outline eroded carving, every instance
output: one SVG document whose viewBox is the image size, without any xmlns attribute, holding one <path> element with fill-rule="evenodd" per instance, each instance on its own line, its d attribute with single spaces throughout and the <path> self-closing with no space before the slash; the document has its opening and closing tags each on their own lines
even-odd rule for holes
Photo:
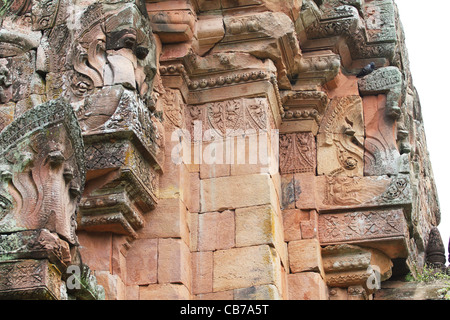
<svg viewBox="0 0 450 320">
<path fill-rule="evenodd" d="M 316 168 L 316 148 L 314 136 L 310 133 L 293 133 L 289 134 L 281 134 L 279 143 L 280 149 L 280 174 L 295 173 L 314 173 Z"/>
<path fill-rule="evenodd" d="M 349 96 L 342 98 L 337 98 L 333 99 L 325 116 L 322 121 L 317 138 L 319 148 L 317 156 L 318 166 L 318 174 L 357 176 L 362 176 L 364 168 L 363 153 L 364 155 L 364 131 L 362 101 L 360 97 L 356 96 Z"/>
<path fill-rule="evenodd" d="M 2 196 L 7 203 L 6 208 L 2 208 L 2 214 L 3 218 L 0 223 L 0 232 L 9 232 L 21 230 L 45 228 L 58 234 L 72 244 L 77 242 L 75 232 L 75 210 L 83 189 L 85 176 L 83 145 L 81 138 L 81 132 L 72 109 L 68 104 L 58 100 L 36 107 L 17 119 L 0 133 L 0 143 L 2 147 Z"/>
</svg>

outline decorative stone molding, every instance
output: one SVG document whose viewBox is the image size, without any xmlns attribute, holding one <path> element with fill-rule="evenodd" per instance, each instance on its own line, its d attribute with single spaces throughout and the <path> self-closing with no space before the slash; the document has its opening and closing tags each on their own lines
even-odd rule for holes
<svg viewBox="0 0 450 320">
<path fill-rule="evenodd" d="M 298 90 L 294 91 L 288 90 L 283 90 L 280 94 L 284 112 L 282 117 L 283 121 L 279 130 L 284 133 L 297 132 L 311 132 L 315 135 L 317 134 L 318 128 L 328 106 L 329 100 L 327 95 L 324 91 L 308 90 Z"/>
<path fill-rule="evenodd" d="M 353 245 L 341 244 L 340 245 L 326 246 L 322 249 L 322 260 L 327 284 L 330 289 L 329 291 L 331 300 L 367 300 L 372 293 L 381 288 L 381 282 L 391 277 L 392 273 L 392 264 L 391 260 L 378 250 L 365 248 Z M 345 293 L 342 288 L 347 289 Z"/>
<path fill-rule="evenodd" d="M 314 174 L 316 170 L 316 146 L 314 137 L 312 133 L 304 132 L 306 133 L 293 133 L 281 134 L 279 143 L 280 149 L 280 174 L 297 173 L 310 173 Z"/>
<path fill-rule="evenodd" d="M 322 176 L 316 177 L 316 194 L 318 198 L 317 204 L 319 211 L 325 211 L 341 209 L 376 207 L 381 207 L 397 205 L 403 206 L 408 209 L 411 204 L 411 187 L 409 175 L 399 175 L 391 178 L 386 176 L 376 177 L 356 177 L 334 176 Z"/>
<path fill-rule="evenodd" d="M 61 299 L 61 275 L 58 269 L 45 259 L 37 260 L 26 259 L 28 260 L 23 260 L 0 263 L 0 296 L 7 299 L 22 300 L 34 299 L 37 300 L 57 300 Z"/>
<path fill-rule="evenodd" d="M 176 43 L 189 41 L 193 38 L 195 30 L 196 15 L 188 3 L 169 3 L 160 2 L 158 3 L 145 3 L 150 20 L 153 33 L 157 34 L 160 39 L 163 43 Z"/>
<path fill-rule="evenodd" d="M 356 3 L 347 3 L 338 5 L 332 0 L 322 1 L 319 7 L 313 0 L 304 1 L 300 20 L 297 27 L 301 41 L 308 50 L 315 48 L 328 48 L 340 54 L 344 66 L 348 69 L 353 70 L 354 61 L 362 60 L 362 66 L 368 58 L 374 60 L 378 66 L 394 60 L 396 43 L 396 25 L 394 7 L 392 0 L 363 1 Z"/>
<path fill-rule="evenodd" d="M 86 144 L 86 153 L 88 174 L 93 176 L 87 182 L 87 193 L 83 196 L 80 206 L 80 215 L 78 219 L 79 230 L 106 231 L 129 235 L 135 238 L 137 230 L 143 227 L 144 223 L 143 215 L 147 213 L 156 206 L 158 191 L 158 173 L 151 164 L 136 148 L 129 140 L 120 140 L 114 143 L 106 142 Z M 108 173 L 100 175 L 96 174 L 97 169 Z M 94 188 L 100 183 L 101 187 Z"/>
<path fill-rule="evenodd" d="M 386 109 L 386 114 L 394 119 L 398 119 L 401 115 L 401 111 L 400 107 L 402 103 L 404 92 L 402 75 L 397 67 L 385 67 L 376 70 L 370 74 L 358 80 L 358 85 L 361 95 L 371 95 L 383 93 L 387 94 Z"/>
</svg>

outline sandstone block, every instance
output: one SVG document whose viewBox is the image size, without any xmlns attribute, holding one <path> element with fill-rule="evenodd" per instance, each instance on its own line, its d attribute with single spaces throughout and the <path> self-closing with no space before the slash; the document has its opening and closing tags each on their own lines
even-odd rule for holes
<svg viewBox="0 0 450 320">
<path fill-rule="evenodd" d="M 188 290 L 185 285 L 181 284 L 153 284 L 146 286 L 140 286 L 139 290 L 139 296 L 140 300 L 186 300 L 190 299 L 190 294 Z"/>
<path fill-rule="evenodd" d="M 109 233 L 77 232 L 80 245 L 81 245 L 80 252 L 83 258 L 83 262 L 89 265 L 92 270 L 101 271 L 109 271 L 111 267 L 110 264 L 112 253 L 112 235 Z"/>
<path fill-rule="evenodd" d="M 294 174 L 294 181 L 296 197 L 295 206 L 296 208 L 305 210 L 308 209 L 315 209 L 316 205 L 316 195 L 315 191 L 316 187 L 316 177 L 311 174 Z"/>
<path fill-rule="evenodd" d="M 289 296 L 289 300 L 328 300 L 328 289 L 325 282 L 319 273 L 313 272 L 301 272 L 303 273 L 288 274 Z"/>
<path fill-rule="evenodd" d="M 164 199 L 159 199 L 158 204 L 155 209 L 145 216 L 146 222 L 144 228 L 139 231 L 140 237 L 145 238 L 167 238 L 171 237 L 176 238 L 182 238 L 187 243 L 189 243 L 189 234 L 187 218 L 188 220 L 188 213 L 185 204 L 178 198 L 168 198 Z"/>
<path fill-rule="evenodd" d="M 273 284 L 280 288 L 280 259 L 276 253 L 267 245 L 238 248 L 234 248 L 226 250 L 222 250 L 214 252 L 213 288 L 214 292 L 248 287 L 266 284 Z"/>
<path fill-rule="evenodd" d="M 298 199 L 300 192 L 300 186 L 294 178 L 294 174 L 281 174 L 280 178 L 281 191 L 280 189 L 281 196 L 281 209 L 291 209 L 295 208 L 295 204 Z"/>
<path fill-rule="evenodd" d="M 191 279 L 190 264 L 190 252 L 188 247 L 181 239 L 159 239 L 158 248 L 158 283 L 181 283 L 189 288 Z"/>
<path fill-rule="evenodd" d="M 128 251 L 126 256 L 127 276 L 127 284 L 140 285 L 145 285 L 157 282 L 157 278 L 158 244 L 158 239 L 136 239 Z"/>
<path fill-rule="evenodd" d="M 320 242 L 316 239 L 307 239 L 303 240 L 290 241 L 288 244 L 289 263 L 292 274 L 293 273 L 308 271 L 318 272 L 323 274 L 323 269 Z"/>
<path fill-rule="evenodd" d="M 199 229 L 198 225 L 199 217 L 198 219 L 199 214 L 195 212 L 193 213 L 189 213 L 188 225 L 189 231 L 189 244 L 190 250 L 191 252 L 198 251 L 198 233 Z"/>
<path fill-rule="evenodd" d="M 283 218 L 284 240 L 288 242 L 295 240 L 302 240 L 301 227 L 301 222 L 309 219 L 309 211 L 302 210 L 298 209 L 288 209 L 282 211 Z"/>
<path fill-rule="evenodd" d="M 262 285 L 260 286 L 254 286 L 246 288 L 236 289 L 234 291 L 234 299 L 237 300 L 280 300 L 281 296 L 278 289 L 275 285 Z"/>
<path fill-rule="evenodd" d="M 209 212 L 198 215 L 198 251 L 210 251 L 222 249 L 227 249 L 235 246 L 235 215 L 233 211 L 227 210 L 223 212 Z"/>
<path fill-rule="evenodd" d="M 313 210 L 310 210 L 308 215 L 308 219 L 306 219 L 300 222 L 300 226 L 302 237 L 302 239 L 308 239 L 317 238 L 318 236 L 318 215 L 317 211 Z"/>
<path fill-rule="evenodd" d="M 233 300 L 234 298 L 234 290 L 227 290 L 229 291 L 224 291 L 208 293 L 200 294 L 196 295 L 195 298 L 197 300 Z"/>
<path fill-rule="evenodd" d="M 193 276 L 192 291 L 193 294 L 210 293 L 213 291 L 213 252 L 207 251 L 209 252 L 192 252 L 192 272 Z"/>
<path fill-rule="evenodd" d="M 236 246 L 241 247 L 268 244 L 275 247 L 285 265 L 287 264 L 287 249 L 283 237 L 283 231 L 281 217 L 276 212 L 274 208 L 270 205 L 262 205 L 264 206 L 259 206 L 236 209 Z"/>
<path fill-rule="evenodd" d="M 105 291 L 105 300 L 121 300 L 125 299 L 126 293 L 126 287 L 121 278 L 117 275 L 113 275 L 107 271 L 96 271 L 95 274 L 97 281 L 97 283 L 103 287 Z"/>
<path fill-rule="evenodd" d="M 276 203 L 276 194 L 274 186 L 269 174 L 253 174 L 249 175 L 223 177 L 212 179 L 205 179 L 200 182 L 200 212 L 217 211 L 222 211 L 226 209 L 230 209 L 267 204 L 274 202 Z"/>
</svg>

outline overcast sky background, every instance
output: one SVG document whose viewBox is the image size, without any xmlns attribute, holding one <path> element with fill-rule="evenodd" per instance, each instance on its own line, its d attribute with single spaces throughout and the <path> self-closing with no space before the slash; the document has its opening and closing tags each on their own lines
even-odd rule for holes
<svg viewBox="0 0 450 320">
<path fill-rule="evenodd" d="M 418 92 L 421 104 L 427 142 L 439 198 L 441 213 L 441 221 L 439 228 L 448 255 L 448 245 L 450 234 L 450 168 L 449 164 L 450 126 L 450 84 L 447 78 L 448 72 L 447 67 L 447 61 L 450 57 L 448 31 L 450 31 L 449 18 L 450 0 L 433 0 L 428 3 L 421 0 L 395 0 L 404 30 L 410 63 L 410 68 L 413 79 L 413 83 Z"/>
</svg>

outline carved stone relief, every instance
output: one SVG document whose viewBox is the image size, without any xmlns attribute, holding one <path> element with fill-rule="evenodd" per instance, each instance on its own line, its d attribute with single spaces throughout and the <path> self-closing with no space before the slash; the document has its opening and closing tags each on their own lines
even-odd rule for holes
<svg viewBox="0 0 450 320">
<path fill-rule="evenodd" d="M 366 175 L 396 174 L 399 170 L 402 160 L 397 145 L 395 130 L 397 126 L 396 120 L 402 119 L 402 111 L 401 107 L 403 98 L 403 85 L 402 76 L 399 70 L 395 67 L 387 67 L 376 70 L 367 76 L 361 78 L 358 82 L 360 92 L 363 96 L 366 131 L 366 136 L 365 153 L 364 157 L 365 165 L 364 171 Z M 400 136 L 406 133 L 405 130 L 399 127 Z"/>
<path fill-rule="evenodd" d="M 411 202 L 410 179 L 408 175 L 401 175 L 394 177 L 357 177 L 335 176 L 329 176 L 317 177 L 316 181 L 317 185 L 317 195 L 319 199 L 318 206 L 319 210 L 352 208 L 394 205 L 401 205 L 410 206 Z"/>
<path fill-rule="evenodd" d="M 6 203 L 2 208 L 0 227 L 0 232 L 10 232 L 22 230 L 45 228 L 58 234 L 72 244 L 77 244 L 75 217 L 76 206 L 83 190 L 85 173 L 83 147 L 80 130 L 73 112 L 70 106 L 61 101 L 52 101 L 46 104 L 36 107 L 15 120 L 12 124 L 0 133 L 0 143 L 2 147 L 2 197 Z"/>
<path fill-rule="evenodd" d="M 364 167 L 363 159 L 364 147 L 364 131 L 362 101 L 359 96 L 349 96 L 341 98 L 334 98 L 331 102 L 327 112 L 323 119 L 317 136 L 318 150 L 317 156 L 318 168 L 318 175 L 322 174 L 331 175 L 362 176 Z"/>
<path fill-rule="evenodd" d="M 291 133 L 287 134 L 281 134 L 279 143 L 280 151 L 280 174 L 297 173 L 310 173 L 314 174 L 316 169 L 316 146 L 314 136 L 310 133 Z"/>
<path fill-rule="evenodd" d="M 270 127 L 270 108 L 265 98 L 243 98 L 209 103 L 205 105 L 194 105 L 186 107 L 186 125 L 193 138 L 195 136 L 194 132 L 195 128 L 202 129 L 202 133 L 209 130 L 210 135 L 219 137 L 234 136 L 246 133 L 258 133 L 259 131 L 268 132 Z"/>
</svg>

